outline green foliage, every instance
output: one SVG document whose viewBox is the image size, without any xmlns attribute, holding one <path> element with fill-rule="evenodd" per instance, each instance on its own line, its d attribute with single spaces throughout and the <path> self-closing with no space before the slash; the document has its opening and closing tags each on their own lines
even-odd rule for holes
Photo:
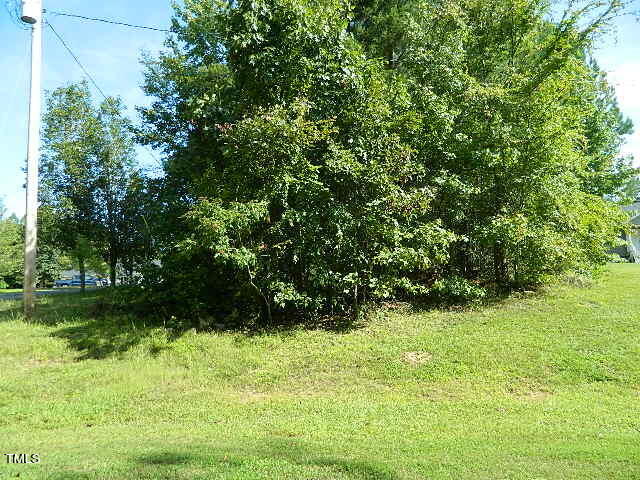
<svg viewBox="0 0 640 480">
<path fill-rule="evenodd" d="M 15 219 L 10 218 L 4 219 L 0 219 L 0 288 L 17 288 L 21 287 L 23 278 L 23 226 Z"/>
<path fill-rule="evenodd" d="M 618 194 L 619 197 L 623 203 L 632 203 L 640 200 L 640 176 L 635 175 L 628 179 L 622 186 Z"/>
<path fill-rule="evenodd" d="M 138 258 L 145 256 L 133 230 L 137 225 L 142 204 L 136 203 L 144 181 L 135 168 L 134 144 L 131 125 L 124 115 L 125 106 L 119 99 L 107 98 L 95 108 L 87 83 L 83 82 L 55 89 L 48 97 L 46 112 L 44 116 L 41 207 L 43 218 L 47 219 L 46 233 L 42 236 L 46 244 L 58 246 L 73 256 L 82 276 L 89 263 L 94 271 L 104 272 L 106 262 L 114 285 L 119 264 L 125 260 L 131 271 Z"/>
<path fill-rule="evenodd" d="M 487 284 L 507 288 L 536 285 L 568 270 L 593 271 L 604 262 L 624 219 L 603 197 L 617 192 L 632 172 L 618 150 L 631 125 L 621 116 L 605 77 L 586 55 L 598 34 L 623 6 L 618 2 L 569 5 L 561 19 L 549 20 L 556 11 L 543 1 L 483 0 L 429 2 L 413 0 L 399 2 L 272 0 L 228 2 L 190 0 L 177 9 L 167 50 L 157 59 L 147 58 L 146 92 L 157 99 L 150 108 L 140 109 L 146 124 L 139 138 L 167 152 L 166 175 L 159 190 L 162 268 L 154 287 L 173 290 L 171 302 L 195 309 L 199 315 L 231 318 L 282 315 L 357 312 L 362 302 L 377 299 L 447 294 L 460 301 L 481 297 Z"/>
<path fill-rule="evenodd" d="M 41 243 L 38 248 L 37 265 L 36 269 L 38 285 L 43 288 L 48 288 L 53 286 L 55 281 L 59 279 L 62 271 L 71 269 L 71 260 L 59 249 L 54 246 Z"/>
<path fill-rule="evenodd" d="M 410 275 L 434 270 L 448 258 L 447 247 L 455 237 L 442 229 L 438 223 L 423 222 L 430 201 L 429 192 L 422 189 L 413 189 L 403 192 L 398 188 L 398 181 L 409 181 L 412 176 L 409 151 L 403 148 L 396 135 L 376 138 L 377 144 L 362 149 L 370 154 L 364 157 L 340 144 L 339 130 L 330 122 L 309 122 L 307 105 L 294 104 L 293 109 L 275 108 L 241 121 L 223 134 L 224 157 L 230 163 L 220 178 L 215 178 L 216 172 L 207 172 L 207 180 L 220 187 L 217 199 L 202 199 L 187 216 L 194 234 L 179 247 L 183 252 L 209 252 L 213 264 L 232 273 L 240 289 L 251 287 L 268 310 L 274 305 L 280 309 L 340 310 L 358 301 L 366 292 L 375 297 L 385 297 L 398 291 L 419 292 L 421 287 Z M 399 154 L 407 158 L 407 164 L 401 165 L 392 163 Z"/>
<path fill-rule="evenodd" d="M 635 177 L 639 172 L 632 165 L 632 158 L 626 157 L 619 157 L 620 149 L 626 135 L 633 134 L 633 126 L 631 120 L 624 118 L 618 107 L 613 87 L 608 84 L 605 74 L 601 71 L 596 63 L 592 61 L 591 68 L 593 80 L 588 86 L 590 90 L 583 93 L 590 101 L 590 111 L 585 120 L 585 142 L 583 147 L 587 156 L 587 167 L 583 175 L 584 190 L 601 196 L 615 194 L 624 202 L 635 200 L 631 186 Z"/>
<path fill-rule="evenodd" d="M 24 267 L 24 224 L 13 215 L 5 219 L 0 219 L 0 288 L 22 288 Z M 38 246 L 37 267 L 37 284 L 41 287 L 50 287 L 57 278 L 62 269 L 68 267 L 68 263 L 58 248 L 41 241 Z"/>
<path fill-rule="evenodd" d="M 431 289 L 429 293 L 431 298 L 441 303 L 466 304 L 472 303 L 484 299 L 487 295 L 487 290 L 475 284 L 464 278 L 457 276 L 450 276 L 436 281 Z"/>
</svg>

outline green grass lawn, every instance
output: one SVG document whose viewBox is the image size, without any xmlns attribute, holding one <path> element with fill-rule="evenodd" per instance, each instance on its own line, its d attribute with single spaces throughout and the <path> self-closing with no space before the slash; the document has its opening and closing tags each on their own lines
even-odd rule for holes
<svg viewBox="0 0 640 480">
<path fill-rule="evenodd" d="M 640 265 L 613 265 L 606 276 L 589 288 L 562 286 L 541 294 L 526 294 L 470 312 L 411 311 L 407 306 L 378 312 L 363 325 L 343 332 L 298 329 L 260 334 L 186 332 L 181 336 L 160 328 L 150 328 L 132 318 L 94 318 L 88 313 L 99 292 L 42 299 L 38 322 L 29 324 L 20 317 L 18 302 L 0 303 L 0 453 L 39 453 L 40 464 L 8 466 L 0 455 L 0 478 L 93 479 L 381 479 L 640 479 Z"/>
</svg>

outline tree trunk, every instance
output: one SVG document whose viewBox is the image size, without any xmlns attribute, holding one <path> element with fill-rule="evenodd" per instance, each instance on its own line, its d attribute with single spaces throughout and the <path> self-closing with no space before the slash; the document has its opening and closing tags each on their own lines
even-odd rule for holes
<svg viewBox="0 0 640 480">
<path fill-rule="evenodd" d="M 494 274 L 496 283 L 500 286 L 504 286 L 506 283 L 506 268 L 505 255 L 503 247 L 499 245 L 494 245 Z"/>
<path fill-rule="evenodd" d="M 110 257 L 110 286 L 115 287 L 116 283 L 116 274 L 118 258 L 114 253 Z"/>
<path fill-rule="evenodd" d="M 81 283 L 81 292 L 85 292 L 86 282 L 86 272 L 85 261 L 84 257 L 80 257 L 79 260 L 80 279 Z"/>
<path fill-rule="evenodd" d="M 272 326 L 272 315 L 271 308 L 269 300 L 263 293 L 258 286 L 254 283 L 252 274 L 248 265 L 247 266 L 247 270 L 249 278 L 249 283 L 254 289 L 264 302 L 264 311 L 266 318 L 267 323 Z"/>
</svg>

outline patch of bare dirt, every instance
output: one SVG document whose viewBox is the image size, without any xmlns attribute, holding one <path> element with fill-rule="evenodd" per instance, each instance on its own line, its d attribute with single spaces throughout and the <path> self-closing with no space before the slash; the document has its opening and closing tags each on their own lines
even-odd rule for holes
<svg viewBox="0 0 640 480">
<path fill-rule="evenodd" d="M 427 352 L 423 352 L 420 351 L 416 352 L 404 352 L 402 355 L 402 360 L 403 362 L 413 366 L 420 366 L 431 362 L 433 358 L 433 354 Z"/>
<path fill-rule="evenodd" d="M 26 369 L 39 368 L 43 367 L 58 366 L 64 365 L 66 362 L 62 360 L 40 359 L 29 359 L 24 365 Z"/>
<path fill-rule="evenodd" d="M 524 400 L 537 401 L 543 401 L 549 398 L 553 395 L 551 392 L 545 391 L 529 391 L 519 396 Z"/>
</svg>

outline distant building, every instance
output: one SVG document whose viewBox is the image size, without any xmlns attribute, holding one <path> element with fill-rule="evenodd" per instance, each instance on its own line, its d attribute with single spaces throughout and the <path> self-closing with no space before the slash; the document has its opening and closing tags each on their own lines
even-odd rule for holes
<svg viewBox="0 0 640 480">
<path fill-rule="evenodd" d="M 622 207 L 622 210 L 626 212 L 630 212 L 632 216 L 636 216 L 640 214 L 640 200 L 639 200 L 630 205 Z"/>
<path fill-rule="evenodd" d="M 622 246 L 615 249 L 613 252 L 632 262 L 640 263 L 640 201 L 633 204 L 622 208 L 625 211 L 631 215 L 630 221 L 631 225 L 631 230 L 628 234 L 624 234 L 622 238 L 626 243 Z"/>
</svg>

